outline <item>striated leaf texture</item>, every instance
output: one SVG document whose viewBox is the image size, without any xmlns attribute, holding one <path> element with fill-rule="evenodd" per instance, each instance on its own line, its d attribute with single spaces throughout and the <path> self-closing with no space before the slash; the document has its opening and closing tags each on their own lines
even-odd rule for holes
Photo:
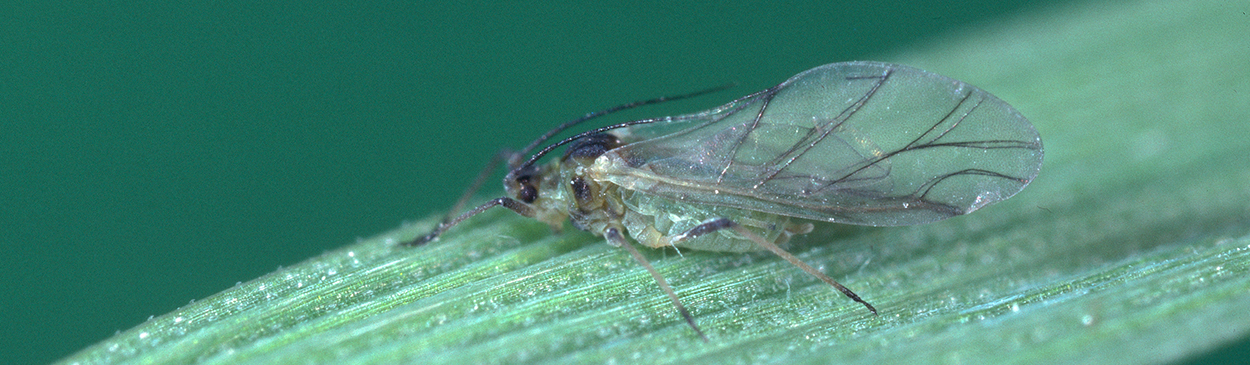
<svg viewBox="0 0 1250 365">
<path fill-rule="evenodd" d="M 644 252 L 682 296 L 711 341 L 703 344 L 688 328 L 645 272 L 626 254 L 583 232 L 552 234 L 546 226 L 500 211 L 475 217 L 431 245 L 413 249 L 394 246 L 431 228 L 431 219 L 365 240 L 242 284 L 149 321 L 62 360 L 66 364 L 290 363 L 383 364 L 406 363 L 796 363 L 1156 363 L 1182 360 L 1250 334 L 1250 135 L 1250 40 L 1250 19 L 1231 1 L 1158 1 L 1077 4 L 984 25 L 883 60 L 949 75 L 994 93 L 1028 117 L 1046 142 L 1046 165 L 1033 183 L 1014 198 L 972 214 L 922 226 L 879 228 L 826 225 L 788 245 L 793 253 L 857 291 L 882 311 L 875 317 L 810 276 L 767 254 L 729 254 L 651 250 Z"/>
</svg>

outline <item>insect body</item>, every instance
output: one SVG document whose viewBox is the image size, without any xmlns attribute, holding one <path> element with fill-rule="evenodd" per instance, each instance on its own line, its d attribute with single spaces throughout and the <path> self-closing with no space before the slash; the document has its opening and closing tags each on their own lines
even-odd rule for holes
<svg viewBox="0 0 1250 365">
<path fill-rule="evenodd" d="M 507 155 L 510 168 L 503 181 L 507 194 L 441 223 L 433 232 L 409 244 L 425 244 L 463 220 L 498 205 L 559 228 L 567 219 L 576 227 L 605 237 L 609 244 L 626 249 L 653 277 L 698 336 L 707 340 L 670 286 L 626 238 L 626 234 L 644 246 L 735 252 L 768 250 L 832 286 L 876 314 L 876 309 L 845 287 L 777 246 L 793 235 L 811 232 L 813 221 L 876 226 L 897 226 L 927 223 L 967 213 L 1016 194 L 1038 174 L 1043 155 L 1040 137 L 1029 122 L 1005 102 L 969 84 L 906 66 L 872 62 L 851 62 L 826 65 L 805 71 L 776 86 L 697 114 L 631 121 L 588 131 L 549 145 L 523 161 L 521 157 L 566 128 L 615 110 L 668 100 L 664 98 L 629 104 L 571 121 L 542 136 L 521 152 Z M 569 145 L 562 157 L 542 166 L 537 161 L 562 145 Z"/>
</svg>

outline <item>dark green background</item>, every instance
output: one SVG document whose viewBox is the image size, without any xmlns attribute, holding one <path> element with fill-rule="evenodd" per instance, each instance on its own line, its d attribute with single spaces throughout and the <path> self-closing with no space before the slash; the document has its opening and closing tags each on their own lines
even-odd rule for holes
<svg viewBox="0 0 1250 365">
<path fill-rule="evenodd" d="M 473 4 L 449 6 L 394 2 L 340 4 L 128 2 L 0 4 L 0 228 L 4 254 L 0 353 L 14 363 L 45 363 L 195 300 L 328 250 L 447 208 L 487 158 L 501 147 L 518 147 L 547 128 L 585 112 L 627 101 L 689 91 L 733 81 L 742 85 L 729 92 L 625 115 L 655 115 L 697 110 L 773 84 L 810 67 L 841 60 L 868 59 L 1002 17 L 1038 10 L 1037 6 L 998 1 L 968 1 L 957 4 L 878 2 L 868 5 L 779 6 L 771 2 L 665 4 L 645 7 L 609 4 Z"/>
</svg>

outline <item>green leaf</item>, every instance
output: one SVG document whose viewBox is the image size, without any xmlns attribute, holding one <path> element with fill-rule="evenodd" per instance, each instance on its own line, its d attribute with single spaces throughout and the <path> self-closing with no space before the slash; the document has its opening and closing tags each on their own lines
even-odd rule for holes
<svg viewBox="0 0 1250 365">
<path fill-rule="evenodd" d="M 547 226 L 497 210 L 473 218 L 433 243 L 416 249 L 395 246 L 428 230 L 434 220 L 422 221 L 286 268 L 163 315 L 62 360 L 66 363 L 315 363 L 648 362 L 980 363 L 1095 362 L 1136 363 L 1176 361 L 1247 335 L 1250 327 L 1250 94 L 1250 18 L 1231 1 L 1141 2 L 1072 5 L 980 27 L 881 61 L 904 63 L 963 80 L 996 94 L 1028 116 L 1041 134 L 1048 154 L 1041 175 L 1017 197 L 971 215 L 918 227 L 876 228 L 825 225 L 788 245 L 793 253 L 852 288 L 882 311 L 875 317 L 831 288 L 767 253 L 739 254 L 652 250 L 644 252 L 673 285 L 711 341 L 704 344 L 680 318 L 646 272 L 625 253 L 584 232 L 551 233 Z"/>
</svg>

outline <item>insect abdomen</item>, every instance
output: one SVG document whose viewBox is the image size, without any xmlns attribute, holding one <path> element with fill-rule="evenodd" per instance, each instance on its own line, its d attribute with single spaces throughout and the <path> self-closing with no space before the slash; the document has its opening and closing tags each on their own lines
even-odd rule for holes
<svg viewBox="0 0 1250 365">
<path fill-rule="evenodd" d="M 751 230 L 765 239 L 777 243 L 784 243 L 793 233 L 805 233 L 810 230 L 810 225 L 803 224 L 797 225 L 790 222 L 790 218 L 766 213 L 717 206 L 684 204 L 673 200 L 633 190 L 621 189 L 623 201 L 627 207 L 623 222 L 631 237 L 649 247 L 673 246 L 708 251 L 731 252 L 745 252 L 762 250 L 757 244 L 731 230 L 723 230 L 689 239 L 674 241 L 674 238 L 711 219 L 720 218 L 729 219 Z"/>
</svg>

